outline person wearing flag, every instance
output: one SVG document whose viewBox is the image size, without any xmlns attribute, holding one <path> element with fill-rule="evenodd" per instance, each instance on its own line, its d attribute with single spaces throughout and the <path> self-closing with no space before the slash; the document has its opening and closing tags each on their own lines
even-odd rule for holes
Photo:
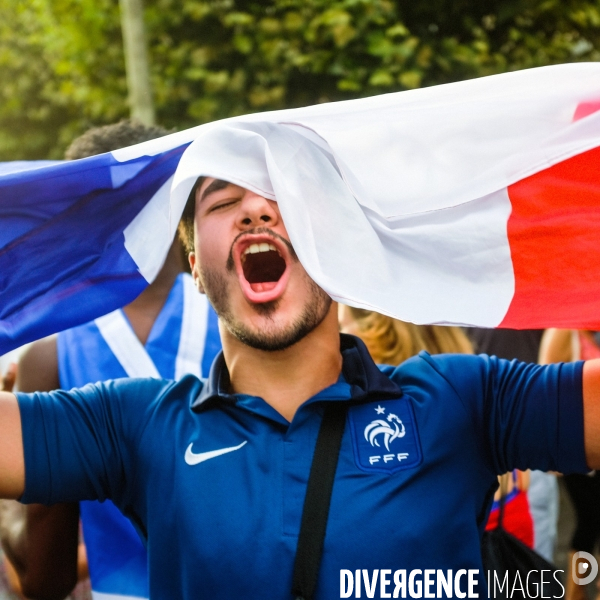
<svg viewBox="0 0 600 600">
<path fill-rule="evenodd" d="M 177 383 L 155 379 L 114 381 L 74 390 L 0 396 L 0 478 L 2 495 L 43 503 L 110 498 L 131 521 L 148 546 L 150 566 L 150 596 L 154 598 L 287 598 L 291 590 L 292 570 L 312 453 L 324 408 L 330 403 L 347 403 L 347 412 L 315 598 L 338 597 L 340 570 L 476 570 L 475 588 L 485 596 L 479 542 L 497 485 L 496 475 L 518 467 L 581 473 L 600 465 L 600 362 L 594 361 L 541 367 L 481 356 L 421 354 L 396 368 L 375 366 L 360 340 L 338 334 L 336 305 L 308 275 L 297 258 L 276 202 L 227 181 L 202 177 L 193 188 L 183 221 L 194 249 L 189 257 L 196 286 L 207 295 L 218 315 L 224 352 L 216 358 L 207 382 L 188 375 Z"/>
</svg>

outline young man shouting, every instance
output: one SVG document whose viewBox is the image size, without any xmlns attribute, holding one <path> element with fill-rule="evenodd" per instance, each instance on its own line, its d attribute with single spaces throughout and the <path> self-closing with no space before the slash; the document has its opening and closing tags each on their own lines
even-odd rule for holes
<svg viewBox="0 0 600 600">
<path fill-rule="evenodd" d="M 4 496 L 45 503 L 110 498 L 130 518 L 148 546 L 152 599 L 290 598 L 293 567 L 308 476 L 324 408 L 331 401 L 349 404 L 334 486 L 316 593 L 319 600 L 340 597 L 340 570 L 478 570 L 475 589 L 481 598 L 487 595 L 479 543 L 500 472 L 529 468 L 574 472 L 600 467 L 600 361 L 542 367 L 484 357 L 419 355 L 397 368 L 377 368 L 358 339 L 338 334 L 336 306 L 306 273 L 292 249 L 277 203 L 241 187 L 208 177 L 198 180 L 184 214 L 188 234 L 193 235 L 192 272 L 199 290 L 207 295 L 219 315 L 223 349 L 205 383 L 189 375 L 177 383 L 158 380 L 118 380 L 67 392 L 3 395 L 0 399 L 0 490 Z M 383 597 L 394 591 L 394 584 L 377 592 Z"/>
</svg>

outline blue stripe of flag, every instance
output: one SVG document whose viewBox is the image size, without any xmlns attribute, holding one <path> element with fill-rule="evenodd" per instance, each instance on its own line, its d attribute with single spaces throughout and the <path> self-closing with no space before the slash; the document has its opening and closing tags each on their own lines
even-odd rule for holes
<svg viewBox="0 0 600 600">
<path fill-rule="evenodd" d="M 110 153 L 75 161 L 5 174 L 0 172 L 0 355 L 25 343 L 96 318 L 126 304 L 135 298 L 147 284 L 124 247 L 124 230 L 175 170 L 186 145 L 150 157 L 144 156 L 124 162 L 117 161 Z"/>
</svg>

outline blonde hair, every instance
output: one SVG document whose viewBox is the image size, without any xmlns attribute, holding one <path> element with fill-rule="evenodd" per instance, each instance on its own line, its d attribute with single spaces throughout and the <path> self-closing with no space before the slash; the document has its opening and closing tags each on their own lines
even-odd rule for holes
<svg viewBox="0 0 600 600">
<path fill-rule="evenodd" d="M 348 307 L 358 330 L 357 334 L 362 339 L 376 363 L 384 364 L 397 365 L 421 351 L 425 350 L 432 354 L 449 353 L 473 353 L 472 345 L 463 331 L 457 327 L 426 325 L 420 326 L 387 317 L 378 313 L 355 308 Z"/>
</svg>

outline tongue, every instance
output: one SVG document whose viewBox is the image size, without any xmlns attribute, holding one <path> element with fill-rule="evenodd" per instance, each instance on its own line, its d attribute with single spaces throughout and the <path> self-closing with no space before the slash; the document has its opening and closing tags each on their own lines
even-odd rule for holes
<svg viewBox="0 0 600 600">
<path fill-rule="evenodd" d="M 251 289 L 255 292 L 262 292 L 271 291 L 277 284 L 276 280 L 275 282 L 270 282 L 250 283 L 250 285 Z"/>
</svg>

